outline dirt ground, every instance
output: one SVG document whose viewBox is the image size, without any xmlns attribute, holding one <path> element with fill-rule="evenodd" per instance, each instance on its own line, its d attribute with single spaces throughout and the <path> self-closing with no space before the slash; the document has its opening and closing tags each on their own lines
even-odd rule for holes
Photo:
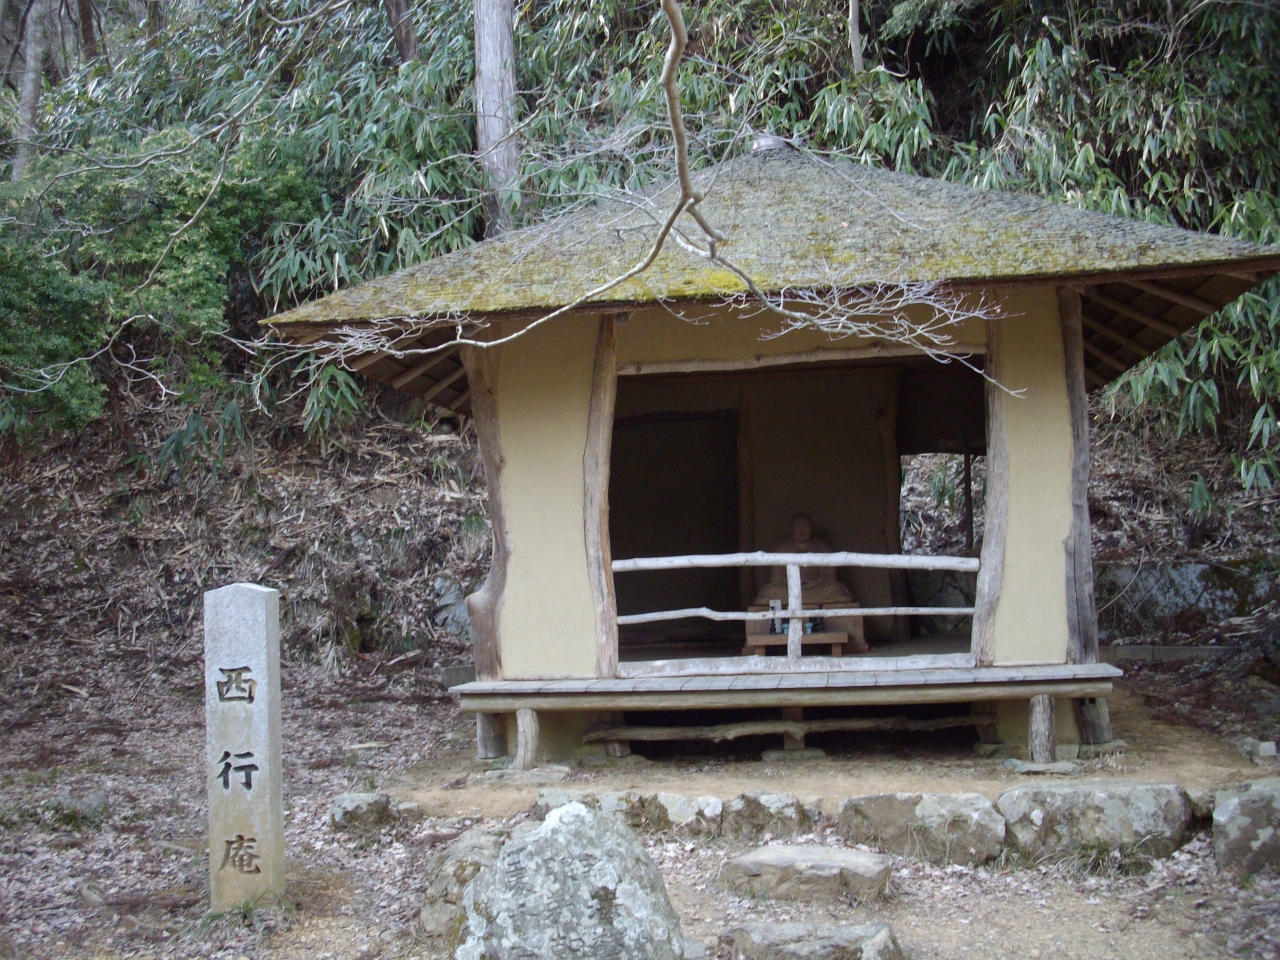
<svg viewBox="0 0 1280 960">
<path fill-rule="evenodd" d="M 18 667 L 0 714 L 0 958 L 204 957 L 297 960 L 429 959 L 412 932 L 431 853 L 477 818 L 526 818 L 538 786 L 478 781 L 486 767 L 473 759 L 472 728 L 422 670 L 395 672 L 373 657 L 339 680 L 308 664 L 286 663 L 284 725 L 289 892 L 279 908 L 214 915 L 207 912 L 202 706 L 198 698 L 197 665 L 148 671 L 130 659 L 105 659 L 91 691 L 36 684 Z M 686 933 L 711 945 L 726 922 L 751 919 L 888 920 L 915 960 L 938 957 L 1280 957 L 1280 880 L 1264 877 L 1241 889 L 1217 875 L 1207 841 L 1199 839 L 1171 858 L 1126 874 L 1124 864 L 995 865 L 985 868 L 935 867 L 899 860 L 888 900 L 824 908 L 743 900 L 718 890 L 715 880 L 721 862 L 746 848 L 729 841 L 645 837 L 666 878 Z M 828 742 L 829 758 L 795 764 L 760 762 L 755 744 L 653 751 L 659 758 L 540 775 L 568 787 L 602 791 L 636 789 L 731 796 L 745 789 L 764 788 L 818 798 L 830 813 L 843 797 L 882 790 L 978 790 L 991 796 L 1021 780 L 994 760 L 978 758 L 962 732 L 952 736 L 916 735 Z M 1083 776 L 1174 780 L 1195 791 L 1275 773 L 1240 756 L 1218 735 L 1154 716 L 1139 697 L 1122 689 L 1112 702 L 1116 731 L 1133 745 L 1128 755 L 1087 762 Z M 372 788 L 420 803 L 425 817 L 361 836 L 333 833 L 326 822 L 331 798 L 344 790 Z M 54 798 L 104 790 L 112 812 L 100 826 L 56 813 Z M 828 824 L 798 842 L 839 843 Z"/>
</svg>

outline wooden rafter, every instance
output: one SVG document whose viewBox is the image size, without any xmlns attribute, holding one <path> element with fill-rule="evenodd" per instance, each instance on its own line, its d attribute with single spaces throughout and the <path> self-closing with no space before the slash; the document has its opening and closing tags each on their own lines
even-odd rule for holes
<svg viewBox="0 0 1280 960">
<path fill-rule="evenodd" d="M 390 383 L 393 388 L 400 389 L 415 379 L 429 372 L 445 360 L 457 353 L 459 347 L 454 346 L 438 354 L 432 355 L 398 375 Z"/>
<path fill-rule="evenodd" d="M 347 364 L 349 370 L 353 372 L 358 372 L 385 358 L 389 355 L 382 351 L 375 351 L 356 358 Z"/>
<path fill-rule="evenodd" d="M 458 412 L 461 407 L 470 399 L 470 390 L 466 389 L 454 400 L 443 405 L 448 410 L 452 412 Z"/>
<path fill-rule="evenodd" d="M 461 364 L 458 368 L 436 383 L 424 393 L 419 398 L 425 402 L 431 400 L 454 383 L 465 374 L 465 369 Z"/>
<path fill-rule="evenodd" d="M 1104 386 L 1110 381 L 1092 369 L 1086 366 L 1084 370 L 1085 375 L 1092 385 L 1097 386 Z"/>
<path fill-rule="evenodd" d="M 1172 338 L 1178 338 L 1184 331 L 1160 319 L 1156 318 L 1101 293 L 1095 292 L 1082 291 L 1082 296 L 1086 299 L 1137 321 Z"/>
<path fill-rule="evenodd" d="M 1084 350 L 1119 372 L 1124 372 L 1129 366 L 1095 345 L 1085 339 L 1082 343 Z"/>
<path fill-rule="evenodd" d="M 1083 325 L 1089 329 L 1102 335 L 1123 346 L 1140 357 L 1144 358 L 1150 355 L 1153 350 L 1084 315 L 1082 319 Z"/>
<path fill-rule="evenodd" d="M 1178 304 L 1207 315 L 1217 311 L 1219 306 L 1196 296 L 1159 284 L 1147 281 L 1129 280 L 1129 285 L 1172 303 Z"/>
</svg>

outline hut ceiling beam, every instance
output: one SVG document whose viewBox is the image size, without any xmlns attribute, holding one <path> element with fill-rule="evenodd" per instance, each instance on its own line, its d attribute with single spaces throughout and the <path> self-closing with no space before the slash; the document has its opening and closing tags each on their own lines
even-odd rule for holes
<svg viewBox="0 0 1280 960">
<path fill-rule="evenodd" d="M 396 389 L 400 389 L 413 380 L 429 372 L 442 362 L 457 353 L 460 347 L 454 346 L 438 354 L 431 356 L 395 377 L 391 382 L 391 386 Z"/>
<path fill-rule="evenodd" d="M 375 351 L 368 354 L 356 358 L 347 364 L 349 370 L 353 372 L 358 372 L 387 357 L 389 355 L 382 351 Z"/>
<path fill-rule="evenodd" d="M 1147 281 L 1129 280 L 1129 285 L 1157 297 L 1207 315 L 1217 311 L 1219 306 L 1196 296 L 1159 284 Z"/>
<path fill-rule="evenodd" d="M 466 373 L 464 366 L 459 366 L 458 368 L 438 382 L 421 395 L 420 399 L 425 402 L 432 400 L 440 393 L 449 387 Z"/>
<path fill-rule="evenodd" d="M 1124 363 L 1105 351 L 1088 341 L 1083 341 L 1084 350 L 1096 357 L 1104 363 L 1120 372 L 1127 370 L 1129 365 Z"/>
<path fill-rule="evenodd" d="M 1171 324 L 1142 312 L 1126 304 L 1098 292 L 1083 291 L 1082 295 L 1085 299 L 1124 315 L 1172 338 L 1177 338 L 1184 332 Z"/>
<path fill-rule="evenodd" d="M 1123 346 L 1140 357 L 1144 358 L 1150 355 L 1152 350 L 1098 322 L 1086 317 L 1082 317 L 1082 322 L 1085 327 L 1106 337 Z"/>
</svg>

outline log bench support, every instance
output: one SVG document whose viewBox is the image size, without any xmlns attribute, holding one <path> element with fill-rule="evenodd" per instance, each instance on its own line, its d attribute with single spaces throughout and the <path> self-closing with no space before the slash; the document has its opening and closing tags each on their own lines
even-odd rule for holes
<svg viewBox="0 0 1280 960">
<path fill-rule="evenodd" d="M 545 753 L 569 755 L 586 745 L 611 756 L 626 755 L 632 742 L 701 739 L 717 741 L 752 735 L 782 735 L 788 748 L 801 749 L 808 733 L 940 729 L 975 725 L 983 742 L 998 739 L 999 717 L 1007 713 L 996 704 L 1031 704 L 1032 719 L 1029 727 L 1035 756 L 1054 758 L 1054 701 L 1097 700 L 1110 694 L 1120 669 L 1105 663 L 1010 667 L 815 671 L 722 675 L 706 674 L 628 678 L 477 681 L 452 688 L 463 711 L 517 718 L 506 739 L 516 769 L 532 769 Z M 622 712 L 759 709 L 777 709 L 776 719 L 698 727 L 627 726 Z M 805 719 L 805 707 L 903 706 L 932 703 L 974 704 L 974 714 L 921 720 L 898 717 Z"/>
<path fill-rule="evenodd" d="M 1046 693 L 1031 697 L 1028 740 L 1030 758 L 1033 763 L 1053 763 L 1056 759 L 1055 748 L 1054 698 Z"/>
<path fill-rule="evenodd" d="M 797 751 L 805 749 L 805 734 L 800 726 L 799 731 L 787 730 L 783 732 L 783 746 L 785 751 Z M 803 724 L 804 707 L 785 707 L 781 709 L 782 720 Z"/>
<path fill-rule="evenodd" d="M 517 729 L 517 749 L 512 765 L 513 770 L 530 770 L 536 768 L 539 751 L 540 728 L 537 710 L 522 707 L 516 711 Z"/>
<path fill-rule="evenodd" d="M 506 755 L 505 717 L 501 714 L 480 713 L 476 715 L 477 735 L 477 759 L 495 759 Z"/>
</svg>

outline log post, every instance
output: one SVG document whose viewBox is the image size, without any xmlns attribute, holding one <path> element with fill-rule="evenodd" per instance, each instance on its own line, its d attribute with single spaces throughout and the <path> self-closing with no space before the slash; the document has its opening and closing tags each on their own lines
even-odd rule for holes
<svg viewBox="0 0 1280 960">
<path fill-rule="evenodd" d="M 783 745 L 785 751 L 796 751 L 805 749 L 805 733 L 783 732 Z M 804 722 L 804 707 L 784 707 L 781 712 L 783 721 Z"/>
<path fill-rule="evenodd" d="M 899 412 L 900 371 L 895 366 L 887 371 L 889 379 L 884 405 L 876 420 L 881 440 L 884 475 L 884 502 L 882 522 L 882 531 L 885 553 L 901 554 L 900 504 L 901 496 L 901 465 L 898 453 L 897 435 Z M 891 601 L 893 606 L 904 606 L 909 593 L 905 570 L 890 570 L 888 574 Z M 908 639 L 911 624 L 906 617 L 896 616 L 889 620 L 888 633 L 894 639 Z"/>
<path fill-rule="evenodd" d="M 1002 337 L 1001 320 L 986 321 L 987 354 L 985 370 L 991 379 L 986 382 L 986 411 L 987 477 L 985 508 L 985 528 L 976 588 L 975 609 L 972 631 L 972 649 L 978 667 L 992 665 L 995 623 L 1002 584 L 1008 509 L 1008 455 L 1006 425 L 1006 411 L 1007 397 L 997 384 L 1001 376 L 1001 351 Z"/>
<path fill-rule="evenodd" d="M 1056 760 L 1055 751 L 1054 703 L 1052 695 L 1039 694 L 1031 697 L 1028 741 L 1031 761 L 1035 763 L 1052 763 Z"/>
<path fill-rule="evenodd" d="M 795 663 L 801 658 L 804 626 L 804 622 L 799 615 L 802 609 L 802 583 L 799 565 L 789 563 L 786 567 L 788 594 L 788 605 L 789 623 L 787 647 L 787 658 L 789 663 Z"/>
<path fill-rule="evenodd" d="M 1068 628 L 1068 663 L 1096 663 L 1098 659 L 1097 619 L 1092 560 L 1091 529 L 1088 502 L 1090 466 L 1090 449 L 1083 349 L 1083 320 L 1080 294 L 1072 288 L 1062 287 L 1058 292 L 1072 439 L 1071 482 L 1071 527 L 1064 544 L 1066 559 L 1066 597 Z M 1097 697 L 1074 701 L 1073 707 L 1083 743 L 1103 743 L 1113 739 L 1106 701 Z"/>
<path fill-rule="evenodd" d="M 505 718 L 500 714 L 490 714 L 480 713 L 476 715 L 477 731 L 477 759 L 494 759 L 506 755 Z"/>
<path fill-rule="evenodd" d="M 530 770 L 536 768 L 538 759 L 540 730 L 537 712 L 531 709 L 523 708 L 517 710 L 517 750 L 512 766 L 513 770 Z"/>
<path fill-rule="evenodd" d="M 492 557 L 489 572 L 481 589 L 467 598 L 467 606 L 472 625 L 477 680 L 501 679 L 502 669 L 499 623 L 507 576 L 509 545 L 506 535 L 502 493 L 502 472 L 504 464 L 498 418 L 497 383 L 499 356 L 496 348 L 467 347 L 460 351 L 472 396 L 472 418 L 475 425 L 486 482 L 492 540 Z"/>
<path fill-rule="evenodd" d="M 618 657 L 618 630 L 609 527 L 609 490 L 611 449 L 617 386 L 616 341 L 616 321 L 614 315 L 603 315 L 599 320 L 584 462 L 584 518 L 588 573 L 593 594 L 597 647 L 597 677 L 612 678 L 616 676 Z"/>
<path fill-rule="evenodd" d="M 631 755 L 630 741 L 626 739 L 604 740 L 605 753 L 607 757 L 620 758 Z M 612 712 L 605 715 L 605 720 L 615 728 L 621 728 L 625 726 L 625 714 L 621 712 Z"/>
<path fill-rule="evenodd" d="M 755 549 L 755 521 L 754 470 L 750 434 L 750 382 L 744 377 L 739 384 L 739 399 L 736 452 L 738 497 L 738 548 L 740 552 L 748 552 Z M 744 609 L 753 604 L 758 591 L 754 568 L 744 567 L 739 570 L 740 599 Z"/>
</svg>

